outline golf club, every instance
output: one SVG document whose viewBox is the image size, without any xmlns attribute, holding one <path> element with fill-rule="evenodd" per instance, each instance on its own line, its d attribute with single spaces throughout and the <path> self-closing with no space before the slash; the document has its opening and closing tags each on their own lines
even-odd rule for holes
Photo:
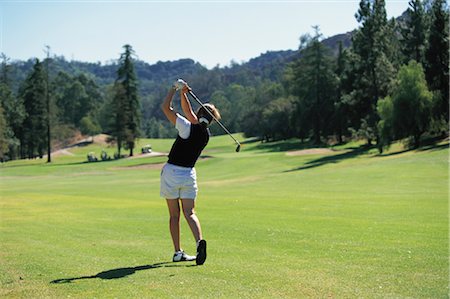
<svg viewBox="0 0 450 299">
<path fill-rule="evenodd" d="M 210 114 L 210 115 L 220 126 L 235 142 L 237 145 L 236 152 L 239 152 L 240 150 L 241 145 L 239 141 L 235 138 L 232 135 L 224 125 L 211 113 L 209 109 L 207 109 L 204 105 L 192 91 L 193 90 L 189 90 L 189 94 L 196 100 L 199 105 Z M 183 84 L 186 84 L 185 80 L 179 79 L 178 78 L 177 83 Z"/>
</svg>

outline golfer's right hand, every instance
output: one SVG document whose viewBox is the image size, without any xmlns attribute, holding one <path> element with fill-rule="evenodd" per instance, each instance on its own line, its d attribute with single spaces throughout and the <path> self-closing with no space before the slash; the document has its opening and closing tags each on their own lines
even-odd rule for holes
<svg viewBox="0 0 450 299">
<path fill-rule="evenodd" d="M 189 93 L 187 92 L 191 91 L 191 89 L 186 82 L 182 85 L 182 93 Z"/>
<path fill-rule="evenodd" d="M 182 79 L 178 79 L 178 80 L 174 82 L 173 87 L 174 89 L 179 90 L 183 88 L 183 86 L 187 85 L 187 83 L 183 80 Z"/>
<path fill-rule="evenodd" d="M 177 91 L 181 89 L 182 87 L 182 85 L 177 81 L 175 81 L 172 86 L 173 89 Z"/>
</svg>

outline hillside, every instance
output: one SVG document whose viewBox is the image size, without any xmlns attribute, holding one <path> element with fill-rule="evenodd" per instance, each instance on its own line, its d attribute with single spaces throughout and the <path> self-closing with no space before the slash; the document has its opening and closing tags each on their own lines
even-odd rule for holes
<svg viewBox="0 0 450 299">
<path fill-rule="evenodd" d="M 285 50 L 281 51 L 269 51 L 240 64 L 234 64 L 209 70 L 197 62 L 191 59 L 181 59 L 174 61 L 159 61 L 154 64 L 150 64 L 141 60 L 137 60 L 135 64 L 136 73 L 141 83 L 141 91 L 143 96 L 153 93 L 149 86 L 153 85 L 166 84 L 180 77 L 196 79 L 199 76 L 207 76 L 212 73 L 217 72 L 221 73 L 225 84 L 235 83 L 239 81 L 238 73 L 247 72 L 263 80 L 277 80 L 286 65 L 299 55 L 298 51 L 292 50 Z M 80 73 L 84 73 L 93 77 L 99 86 L 105 86 L 113 83 L 116 78 L 117 65 L 114 59 L 109 64 L 93 63 L 78 61 L 68 61 L 62 56 L 56 56 L 52 58 L 51 72 L 55 75 L 60 71 L 64 71 L 71 75 L 76 75 Z M 13 85 L 13 90 L 17 91 L 19 87 L 19 83 L 25 79 L 26 75 L 32 68 L 35 60 L 31 58 L 26 61 L 13 61 L 11 64 L 11 74 Z M 351 33 L 347 33 L 337 35 L 324 39 L 323 43 L 332 49 L 333 53 L 337 53 L 338 45 L 341 40 L 345 48 L 351 45 Z"/>
</svg>

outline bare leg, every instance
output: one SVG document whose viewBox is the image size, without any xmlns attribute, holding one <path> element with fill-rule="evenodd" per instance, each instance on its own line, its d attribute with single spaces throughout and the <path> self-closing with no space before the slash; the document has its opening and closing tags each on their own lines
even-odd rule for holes
<svg viewBox="0 0 450 299">
<path fill-rule="evenodd" d="M 191 199 L 181 199 L 182 203 L 183 212 L 186 219 L 188 223 L 196 241 L 197 242 L 202 239 L 202 233 L 199 219 L 195 213 L 194 206 L 195 208 L 195 200 Z"/>
<path fill-rule="evenodd" d="M 169 210 L 170 217 L 169 226 L 172 239 L 175 251 L 179 251 L 181 250 L 180 243 L 180 211 L 179 200 L 177 199 L 166 199 Z"/>
</svg>

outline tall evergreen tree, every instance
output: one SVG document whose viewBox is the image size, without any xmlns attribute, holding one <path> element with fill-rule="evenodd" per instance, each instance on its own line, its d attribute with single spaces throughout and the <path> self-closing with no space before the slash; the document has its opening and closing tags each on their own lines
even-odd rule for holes
<svg viewBox="0 0 450 299">
<path fill-rule="evenodd" d="M 121 150 L 125 140 L 126 140 L 126 131 L 127 117 L 125 101 L 126 96 L 126 92 L 122 84 L 114 84 L 113 89 L 113 95 L 111 105 L 114 119 L 111 123 L 111 128 L 110 132 L 113 139 L 111 139 L 116 141 L 118 151 L 117 153 L 119 158 L 121 155 Z"/>
<path fill-rule="evenodd" d="M 10 70 L 9 59 L 3 54 L 1 54 L 2 61 L 0 75 L 0 104 L 3 108 L 6 127 L 4 129 L 6 133 L 8 146 L 8 158 L 12 159 L 16 159 L 19 155 L 20 150 L 19 147 L 20 146 L 19 137 L 22 130 L 22 124 L 25 117 L 25 111 L 21 99 L 14 95 L 11 89 Z"/>
<path fill-rule="evenodd" d="M 0 102 L 0 161 L 4 161 L 8 152 L 9 146 L 8 138 L 8 134 L 7 130 L 8 126 L 4 115 L 4 111 Z"/>
<path fill-rule="evenodd" d="M 347 127 L 347 123 L 348 109 L 343 97 L 345 90 L 345 72 L 347 65 L 348 57 L 347 52 L 348 51 L 344 50 L 342 42 L 340 42 L 339 45 L 337 60 L 335 72 L 338 80 L 334 105 L 334 109 L 332 121 L 333 126 L 333 130 L 337 137 L 339 143 L 343 143 L 343 138 L 344 132 Z"/>
<path fill-rule="evenodd" d="M 47 57 L 45 60 L 45 64 L 46 68 L 45 72 L 46 94 L 46 110 L 47 114 L 46 118 L 47 144 L 47 162 L 50 163 L 51 161 L 51 126 L 52 126 L 51 122 L 52 118 L 51 116 L 51 112 L 50 87 L 49 89 L 50 83 L 50 74 L 49 70 L 50 58 L 50 47 L 46 45 L 46 51 Z"/>
<path fill-rule="evenodd" d="M 365 137 L 370 145 L 373 139 L 378 139 L 377 127 L 378 115 L 376 111 L 377 101 L 387 95 L 394 73 L 394 69 L 391 62 L 394 51 L 390 42 L 390 33 L 392 33 L 392 24 L 389 24 L 387 19 L 384 0 L 361 0 L 359 9 L 356 15 L 357 20 L 362 26 L 358 29 L 353 38 L 353 45 L 354 53 L 359 56 L 358 63 L 355 70 L 357 74 L 355 84 L 355 89 L 353 102 L 354 108 L 359 115 L 361 122 L 358 135 Z"/>
<path fill-rule="evenodd" d="M 20 98 L 15 97 L 11 91 L 8 85 L 0 82 L 0 104 L 3 109 L 3 116 L 5 119 L 5 125 L 4 129 L 6 133 L 8 146 L 8 151 L 7 151 L 9 159 L 16 159 L 19 155 L 19 147 L 20 143 L 18 138 L 22 129 L 22 124 L 25 117 L 25 112 Z"/>
<path fill-rule="evenodd" d="M 427 34 L 427 30 L 426 13 L 423 2 L 420 0 L 410 0 L 409 3 L 409 7 L 407 11 L 407 19 L 402 29 L 401 27 L 402 41 L 403 39 L 402 46 L 403 44 L 402 51 L 405 57 L 404 62 L 407 63 L 411 60 L 415 60 L 423 65 L 425 60 L 426 38 Z"/>
<path fill-rule="evenodd" d="M 117 143 L 119 156 L 121 149 L 123 143 L 126 148 L 130 150 L 130 156 L 133 156 L 133 152 L 135 145 L 135 139 L 139 136 L 140 122 L 140 107 L 138 95 L 137 82 L 133 61 L 134 51 L 130 45 L 125 45 L 124 48 L 125 52 L 121 54 L 119 61 L 119 67 L 117 71 L 117 78 L 115 82 L 115 94 L 113 100 L 113 104 L 115 111 L 115 122 L 113 131 L 113 135 Z"/>
<path fill-rule="evenodd" d="M 47 145 L 47 116 L 46 93 L 46 84 L 42 65 L 38 59 L 36 59 L 33 69 L 21 87 L 20 95 L 23 100 L 25 111 L 27 116 L 23 124 L 23 132 L 21 138 L 22 156 L 24 157 L 33 158 L 37 156 L 42 158 Z"/>
<path fill-rule="evenodd" d="M 329 49 L 320 42 L 321 35 L 316 27 L 316 35 L 306 42 L 306 46 L 302 53 L 302 57 L 297 61 L 292 64 L 292 75 L 291 82 L 293 95 L 298 97 L 297 110 L 295 117 L 302 128 L 302 130 L 308 128 L 312 130 L 314 142 L 318 145 L 321 141 L 321 137 L 326 133 L 327 121 L 333 113 L 333 106 L 336 95 L 337 79 L 333 70 L 333 60 L 331 55 Z"/>
<path fill-rule="evenodd" d="M 429 42 L 425 55 L 426 56 L 425 71 L 427 83 L 430 90 L 434 91 L 438 98 L 438 102 L 436 116 L 448 122 L 449 120 L 449 36 L 449 13 L 447 4 L 445 0 L 434 0 L 431 7 L 430 14 L 431 21 L 430 25 Z"/>
<path fill-rule="evenodd" d="M 0 54 L 1 62 L 0 80 L 0 84 L 1 83 L 8 85 L 9 85 L 11 78 L 10 80 L 10 75 L 9 77 L 11 67 L 9 61 L 11 60 L 3 53 Z"/>
</svg>

